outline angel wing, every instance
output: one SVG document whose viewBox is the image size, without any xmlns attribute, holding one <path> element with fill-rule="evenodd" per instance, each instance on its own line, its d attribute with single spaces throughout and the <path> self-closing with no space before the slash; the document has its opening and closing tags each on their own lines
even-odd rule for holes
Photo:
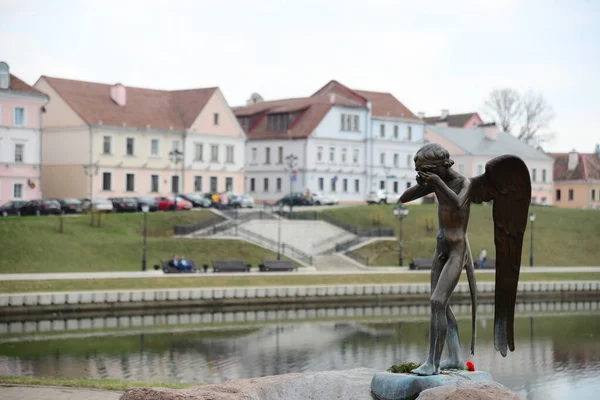
<svg viewBox="0 0 600 400">
<path fill-rule="evenodd" d="M 485 173 L 472 179 L 471 202 L 478 203 L 485 201 L 493 201 L 494 239 L 496 251 L 495 308 L 494 323 L 494 348 L 506 357 L 507 348 L 514 352 L 514 314 L 521 261 L 523 238 L 527 223 L 529 206 L 531 199 L 531 182 L 528 168 L 522 159 L 513 155 L 505 155 L 490 160 L 486 165 Z"/>
</svg>

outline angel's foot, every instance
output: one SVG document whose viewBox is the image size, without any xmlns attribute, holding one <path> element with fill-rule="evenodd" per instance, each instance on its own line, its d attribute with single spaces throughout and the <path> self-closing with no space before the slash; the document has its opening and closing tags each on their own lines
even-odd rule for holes
<svg viewBox="0 0 600 400">
<path fill-rule="evenodd" d="M 459 359 L 452 358 L 441 361 L 440 365 L 440 369 L 442 370 L 457 369 L 464 369 L 464 365 L 466 365 Z"/>
<path fill-rule="evenodd" d="M 436 375 L 440 373 L 440 370 L 433 365 L 428 363 L 426 363 L 411 371 L 411 373 L 419 375 L 424 376 Z"/>
</svg>

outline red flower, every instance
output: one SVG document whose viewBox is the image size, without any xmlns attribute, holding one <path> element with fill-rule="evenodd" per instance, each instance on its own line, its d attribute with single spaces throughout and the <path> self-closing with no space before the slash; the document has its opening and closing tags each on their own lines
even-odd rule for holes
<svg viewBox="0 0 600 400">
<path fill-rule="evenodd" d="M 473 372 L 475 371 L 475 367 L 473 363 L 469 361 L 467 362 L 466 363 L 466 369 L 469 371 Z"/>
</svg>

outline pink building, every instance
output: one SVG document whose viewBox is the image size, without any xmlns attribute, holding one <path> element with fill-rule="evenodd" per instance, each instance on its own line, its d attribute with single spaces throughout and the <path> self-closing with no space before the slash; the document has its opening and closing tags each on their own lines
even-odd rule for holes
<svg viewBox="0 0 600 400">
<path fill-rule="evenodd" d="M 441 111 L 440 116 L 425 117 L 421 118 L 429 125 L 445 127 L 464 128 L 468 129 L 475 128 L 480 125 L 485 124 L 477 112 L 458 114 L 449 114 L 449 111 L 446 109 Z"/>
<path fill-rule="evenodd" d="M 42 197 L 40 180 L 41 176 L 40 162 L 41 146 L 40 122 L 44 106 L 48 101 L 48 96 L 37 90 L 10 73 L 8 64 L 0 61 L 0 204 L 15 200 L 30 200 Z"/>
<path fill-rule="evenodd" d="M 473 177 L 484 173 L 486 163 L 495 157 L 506 154 L 513 154 L 522 158 L 530 170 L 532 187 L 532 204 L 552 205 L 553 201 L 553 158 L 547 154 L 526 144 L 507 132 L 499 132 L 497 126 L 493 123 L 481 125 L 477 128 L 471 129 L 454 128 L 442 126 L 426 126 L 425 139 L 430 142 L 438 143 L 447 149 L 455 163 L 453 168 L 468 177 Z"/>
</svg>

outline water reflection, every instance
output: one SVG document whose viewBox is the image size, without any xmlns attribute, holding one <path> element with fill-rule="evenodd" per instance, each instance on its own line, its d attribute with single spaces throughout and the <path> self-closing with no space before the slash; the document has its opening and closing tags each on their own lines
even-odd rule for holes
<svg viewBox="0 0 600 400">
<path fill-rule="evenodd" d="M 348 315 L 362 314 L 355 309 L 313 310 L 315 317 L 322 314 L 323 320 L 306 319 L 313 313 L 306 309 L 301 313 L 305 319 L 290 318 L 289 310 L 272 314 L 273 319 L 211 328 L 196 326 L 185 329 L 159 328 L 145 328 L 143 332 L 123 332 L 89 337 L 90 334 L 62 332 L 62 338 L 4 338 L 0 345 L 0 375 L 53 376 L 172 381 L 177 382 L 212 382 L 285 373 L 366 367 L 383 369 L 402 361 L 419 361 L 425 355 L 428 331 L 426 314 L 410 313 L 396 314 L 384 307 L 361 312 L 371 317 L 348 319 Z M 519 313 L 516 322 L 516 351 L 503 359 L 493 348 L 493 326 L 491 314 L 479 320 L 479 336 L 475 356 L 470 357 L 478 369 L 489 371 L 497 381 L 510 387 L 529 399 L 595 398 L 600 386 L 600 340 L 600 314 L 597 302 L 566 304 L 552 302 L 552 307 L 547 303 L 538 303 L 528 311 Z M 467 307 L 459 321 L 464 349 L 468 349 L 470 337 Z M 565 314 L 550 310 L 573 310 Z"/>
</svg>

